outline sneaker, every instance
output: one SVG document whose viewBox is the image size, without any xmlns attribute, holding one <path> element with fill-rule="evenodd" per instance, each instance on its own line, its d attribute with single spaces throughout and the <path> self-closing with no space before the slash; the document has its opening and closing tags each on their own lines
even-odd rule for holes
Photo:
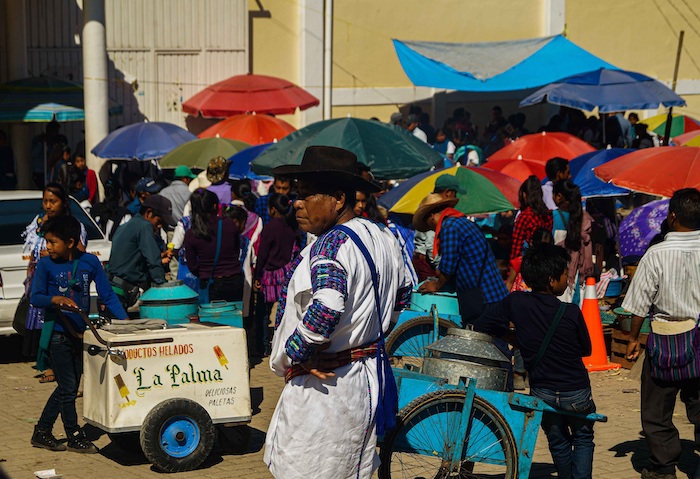
<svg viewBox="0 0 700 479">
<path fill-rule="evenodd" d="M 67 449 L 65 444 L 59 443 L 57 439 L 53 435 L 51 431 L 47 431 L 41 430 L 36 425 L 31 440 L 31 444 L 33 447 L 42 448 L 53 451 L 64 451 Z"/>
<path fill-rule="evenodd" d="M 660 473 L 643 469 L 641 473 L 641 479 L 677 479 L 675 472 L 671 474 L 669 473 Z"/>
<path fill-rule="evenodd" d="M 84 432 L 80 429 L 76 431 L 69 437 L 67 445 L 67 450 L 72 452 L 93 454 L 98 452 L 98 448 L 90 441 L 86 437 Z"/>
</svg>

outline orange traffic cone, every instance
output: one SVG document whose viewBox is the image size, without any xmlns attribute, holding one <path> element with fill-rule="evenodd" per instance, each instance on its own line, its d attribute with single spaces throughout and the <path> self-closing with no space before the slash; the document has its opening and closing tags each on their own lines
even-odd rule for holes
<svg viewBox="0 0 700 479">
<path fill-rule="evenodd" d="M 621 364 L 609 363 L 607 355 L 604 337 L 602 329 L 602 324 L 596 291 L 595 290 L 595 278 L 587 278 L 582 308 L 582 312 L 588 331 L 592 346 L 592 352 L 591 356 L 583 358 L 583 362 L 589 372 L 598 371 L 602 371 L 620 368 Z"/>
</svg>

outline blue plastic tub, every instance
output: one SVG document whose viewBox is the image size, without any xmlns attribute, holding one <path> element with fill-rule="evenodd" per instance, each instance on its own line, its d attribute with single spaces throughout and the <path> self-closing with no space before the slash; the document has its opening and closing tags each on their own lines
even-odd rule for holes
<svg viewBox="0 0 700 479">
<path fill-rule="evenodd" d="M 144 319 L 163 319 L 169 324 L 180 324 L 189 322 L 189 316 L 197 314 L 198 308 L 198 294 L 188 287 L 181 281 L 174 281 L 157 286 L 152 287 L 141 296 L 140 317 Z"/>
<path fill-rule="evenodd" d="M 239 302 L 214 301 L 207 304 L 204 304 L 199 307 L 199 322 L 210 322 L 240 328 L 244 328 L 242 315 L 243 303 Z"/>
<path fill-rule="evenodd" d="M 611 279 L 607 287 L 605 294 L 606 297 L 618 297 L 621 295 L 624 282 L 623 278 L 617 278 L 615 279 Z"/>
</svg>

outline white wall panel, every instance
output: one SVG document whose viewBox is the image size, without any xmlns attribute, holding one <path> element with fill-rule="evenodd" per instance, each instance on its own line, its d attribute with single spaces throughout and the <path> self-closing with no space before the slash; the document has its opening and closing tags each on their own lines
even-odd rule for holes
<svg viewBox="0 0 700 479">
<path fill-rule="evenodd" d="M 185 117 L 181 108 L 182 103 L 202 88 L 193 81 L 197 76 L 196 72 L 200 71 L 198 54 L 176 53 L 158 53 L 157 58 L 157 69 L 158 87 L 157 92 L 158 116 L 154 120 L 174 123 L 184 127 L 185 123 Z"/>
</svg>

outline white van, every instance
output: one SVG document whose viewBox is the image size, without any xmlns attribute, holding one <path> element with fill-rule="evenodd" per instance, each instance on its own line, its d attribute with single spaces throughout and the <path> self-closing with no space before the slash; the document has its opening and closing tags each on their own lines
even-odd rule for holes
<svg viewBox="0 0 700 479">
<path fill-rule="evenodd" d="M 42 203 L 42 192 L 29 190 L 23 191 L 0 191 L 0 335 L 9 335 L 15 333 L 12 324 L 17 306 L 24 292 L 24 282 L 30 256 L 22 254 L 24 241 L 22 234 L 27 226 L 37 214 L 43 214 Z M 79 204 L 76 200 L 71 197 L 71 212 L 86 228 L 88 239 L 87 251 L 96 255 L 104 264 L 109 260 L 111 245 L 95 222 Z"/>
</svg>

